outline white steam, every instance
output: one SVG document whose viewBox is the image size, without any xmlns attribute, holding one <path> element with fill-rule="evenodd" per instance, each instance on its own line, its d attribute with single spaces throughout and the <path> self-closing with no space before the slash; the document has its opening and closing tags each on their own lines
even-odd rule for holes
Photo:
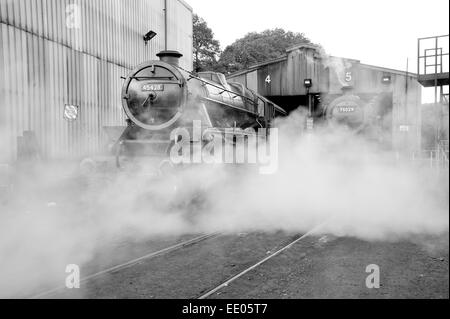
<svg viewBox="0 0 450 319">
<path fill-rule="evenodd" d="M 0 298 L 30 294 L 41 288 L 63 283 L 65 265 L 75 263 L 82 264 L 91 261 L 96 253 L 109 243 L 127 238 L 137 241 L 155 236 L 218 231 L 230 232 L 253 231 L 284 231 L 302 233 L 327 220 L 321 231 L 340 236 L 354 236 L 367 240 L 393 240 L 418 235 L 438 235 L 448 231 L 448 185 L 443 184 L 440 176 L 409 163 L 398 163 L 390 153 L 380 151 L 362 137 L 345 130 L 319 130 L 312 135 L 302 134 L 301 127 L 305 119 L 300 112 L 279 121 L 279 171 L 273 175 L 259 175 L 257 170 L 248 170 L 244 167 L 222 166 L 196 166 L 162 178 L 140 171 L 95 175 L 86 180 L 76 180 L 67 185 L 60 172 L 40 170 L 37 175 L 24 174 L 27 181 L 17 184 L 28 186 L 14 191 L 15 196 L 1 207 L 0 222 Z"/>
</svg>

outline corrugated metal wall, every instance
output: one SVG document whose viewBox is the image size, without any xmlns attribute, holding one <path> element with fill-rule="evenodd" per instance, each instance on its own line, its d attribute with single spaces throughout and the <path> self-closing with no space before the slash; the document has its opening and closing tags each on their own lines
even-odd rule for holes
<svg viewBox="0 0 450 319">
<path fill-rule="evenodd" d="M 36 134 L 44 158 L 82 157 L 97 152 L 102 146 L 103 126 L 125 125 L 120 95 L 122 83 L 121 76 L 126 76 L 131 68 L 145 60 L 155 59 L 155 54 L 165 48 L 165 0 L 0 0 L 0 162 L 15 160 L 17 155 L 17 139 L 26 131 L 32 131 Z M 167 48 L 177 50 L 184 54 L 180 65 L 192 70 L 192 9 L 181 0 L 167 0 L 168 41 Z M 81 117 L 71 122 L 63 120 L 64 104 L 78 105 Z M 151 29 L 159 34 L 145 46 L 142 36 Z"/>
</svg>

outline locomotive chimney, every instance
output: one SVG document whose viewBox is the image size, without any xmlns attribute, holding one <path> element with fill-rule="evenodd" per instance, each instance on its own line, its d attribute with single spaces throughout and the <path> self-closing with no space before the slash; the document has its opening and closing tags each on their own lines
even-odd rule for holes
<svg viewBox="0 0 450 319">
<path fill-rule="evenodd" d="M 179 60 L 183 55 L 179 52 L 178 51 L 166 50 L 167 51 L 162 51 L 156 55 L 160 58 L 160 59 L 162 62 L 166 62 L 166 63 L 178 66 L 179 64 Z"/>
</svg>

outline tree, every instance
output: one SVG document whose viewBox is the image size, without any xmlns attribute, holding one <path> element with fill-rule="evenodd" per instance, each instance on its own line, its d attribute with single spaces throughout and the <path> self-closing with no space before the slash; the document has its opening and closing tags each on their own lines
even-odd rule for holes
<svg viewBox="0 0 450 319">
<path fill-rule="evenodd" d="M 311 43 L 311 41 L 302 33 L 287 32 L 280 28 L 268 30 L 259 33 L 253 32 L 248 34 L 242 38 L 235 41 L 234 43 L 227 47 L 221 55 L 218 69 L 225 73 L 230 73 L 245 69 L 252 65 L 283 56 L 287 48 L 302 43 Z"/>
<path fill-rule="evenodd" d="M 218 63 L 217 59 L 221 52 L 220 47 L 220 42 L 214 39 L 214 35 L 212 31 L 204 20 L 196 14 L 194 14 L 193 19 L 193 47 L 194 67 L 194 71 L 197 72 L 208 70 L 212 70 L 216 68 Z"/>
</svg>

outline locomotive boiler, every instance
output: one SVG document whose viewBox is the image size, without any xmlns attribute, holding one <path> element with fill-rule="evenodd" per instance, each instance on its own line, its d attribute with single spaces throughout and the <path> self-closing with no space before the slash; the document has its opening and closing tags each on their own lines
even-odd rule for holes
<svg viewBox="0 0 450 319">
<path fill-rule="evenodd" d="M 243 134 L 251 128 L 256 131 L 260 128 L 271 128 L 274 119 L 277 115 L 286 114 L 284 110 L 262 96 L 250 90 L 240 83 L 229 83 L 223 74 L 212 72 L 203 72 L 195 74 L 184 69 L 179 66 L 179 60 L 183 55 L 176 51 L 164 51 L 157 54 L 160 59 L 145 62 L 135 68 L 127 77 L 123 86 L 122 95 L 122 102 L 123 108 L 128 118 L 126 128 L 117 142 L 115 148 L 117 163 L 120 167 L 119 158 L 123 156 L 132 157 L 147 155 L 168 156 L 171 145 L 175 142 L 170 139 L 170 133 L 177 128 L 186 128 L 191 131 L 193 121 L 200 121 L 202 132 L 209 131 L 220 135 L 226 129 L 232 128 L 235 135 Z"/>
</svg>

